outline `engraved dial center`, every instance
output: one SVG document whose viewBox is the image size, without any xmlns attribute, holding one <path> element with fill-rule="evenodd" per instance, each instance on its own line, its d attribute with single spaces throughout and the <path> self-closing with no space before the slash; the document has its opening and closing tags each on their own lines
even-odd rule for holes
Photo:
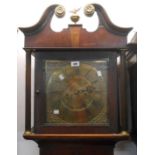
<svg viewBox="0 0 155 155">
<path fill-rule="evenodd" d="M 91 96 L 93 92 L 93 88 L 94 88 L 89 80 L 82 76 L 74 76 L 68 80 L 68 86 L 65 92 L 64 92 L 62 101 L 65 106 L 69 109 L 75 111 L 83 110 L 89 106 L 92 102 L 93 100 Z"/>
</svg>

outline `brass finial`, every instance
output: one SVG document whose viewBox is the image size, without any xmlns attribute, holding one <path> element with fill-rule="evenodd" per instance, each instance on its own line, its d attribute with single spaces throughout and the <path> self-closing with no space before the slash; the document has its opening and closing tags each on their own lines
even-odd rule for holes
<svg viewBox="0 0 155 155">
<path fill-rule="evenodd" d="M 71 17 L 70 16 L 71 19 L 75 24 L 79 21 L 80 17 L 81 16 L 77 15 L 77 12 L 81 9 L 80 8 L 76 9 L 75 9 L 69 12 L 73 13 Z"/>
<path fill-rule="evenodd" d="M 55 9 L 55 14 L 58 18 L 62 18 L 65 14 L 65 9 L 62 5 L 58 5 Z"/>
<path fill-rule="evenodd" d="M 93 15 L 95 11 L 95 7 L 91 4 L 89 4 L 85 6 L 84 11 L 85 15 L 89 17 L 93 16 Z"/>
</svg>

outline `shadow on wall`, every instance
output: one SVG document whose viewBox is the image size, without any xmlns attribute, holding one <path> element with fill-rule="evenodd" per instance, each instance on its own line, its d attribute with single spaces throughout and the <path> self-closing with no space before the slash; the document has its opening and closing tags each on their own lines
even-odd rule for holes
<svg viewBox="0 0 155 155">
<path fill-rule="evenodd" d="M 137 155 L 137 147 L 136 146 L 133 142 L 129 141 L 123 141 L 119 142 L 115 145 L 114 154 L 115 155 Z"/>
</svg>

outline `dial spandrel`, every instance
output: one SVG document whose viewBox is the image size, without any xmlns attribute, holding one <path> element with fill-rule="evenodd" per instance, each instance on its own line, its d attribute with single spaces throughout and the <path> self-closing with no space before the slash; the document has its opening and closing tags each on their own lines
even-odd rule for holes
<svg viewBox="0 0 155 155">
<path fill-rule="evenodd" d="M 47 115 L 46 119 L 46 123 L 50 123 L 56 125 L 100 125 L 109 126 L 109 119 L 107 113 L 108 109 L 107 102 L 108 82 L 107 78 L 108 74 L 107 68 L 108 68 L 109 58 L 105 58 L 101 60 L 93 60 L 71 61 L 67 61 L 45 60 L 45 74 L 46 78 L 45 82 L 46 88 L 46 111 Z"/>
</svg>

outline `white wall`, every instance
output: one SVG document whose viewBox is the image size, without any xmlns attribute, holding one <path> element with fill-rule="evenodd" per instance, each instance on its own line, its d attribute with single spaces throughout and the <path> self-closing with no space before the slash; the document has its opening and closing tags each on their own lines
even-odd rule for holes
<svg viewBox="0 0 155 155">
<path fill-rule="evenodd" d="M 80 12 L 82 17 L 83 16 L 84 16 L 82 10 L 85 5 L 89 3 L 97 3 L 102 5 L 106 10 L 113 23 L 119 26 L 124 27 L 134 27 L 134 31 L 136 31 L 138 23 L 136 16 L 136 7 L 134 4 L 134 0 L 127 1 L 121 0 L 113 1 L 115 0 L 106 0 L 102 1 L 98 0 L 93 1 L 91 0 L 79 1 L 75 1 L 53 0 L 54 1 L 48 0 L 43 1 L 33 0 L 21 0 L 18 4 L 18 10 L 19 12 L 17 20 L 17 25 L 20 27 L 26 27 L 34 25 L 39 19 L 44 11 L 49 5 L 56 4 L 61 4 L 65 6 L 66 10 L 66 11 L 70 12 L 69 11 L 75 8 L 81 8 Z M 18 155 L 38 155 L 39 153 L 38 147 L 37 144 L 31 141 L 24 140 L 22 137 L 24 131 L 25 117 L 25 61 L 25 54 L 23 50 L 22 49 L 24 45 L 24 37 L 22 33 L 18 31 L 18 35 L 17 42 L 18 40 L 17 63 L 17 81 L 18 85 L 17 90 L 17 95 L 18 93 L 17 99 L 18 103 L 17 104 L 17 113 L 18 117 L 17 121 L 18 125 L 17 127 L 18 133 L 17 131 L 18 140 L 17 138 L 18 146 Z M 134 153 L 136 149 L 134 144 L 130 142 L 126 142 L 117 146 L 118 149 L 115 149 L 115 155 L 136 155 L 136 153 Z M 86 17 L 83 17 L 81 21 L 79 22 L 83 23 L 84 27 L 85 27 L 91 31 L 95 29 L 96 25 L 91 23 L 94 23 L 95 19 L 97 24 L 97 17 L 96 19 L 95 16 L 91 19 L 87 19 Z M 58 28 L 57 30 L 62 28 L 60 22 L 64 21 L 64 27 L 68 26 L 66 25 L 71 21 L 67 20 L 69 14 L 68 12 L 67 15 L 65 19 L 54 21 L 58 24 L 53 25 L 53 27 Z M 124 146 L 122 147 L 119 146 Z"/>
</svg>

